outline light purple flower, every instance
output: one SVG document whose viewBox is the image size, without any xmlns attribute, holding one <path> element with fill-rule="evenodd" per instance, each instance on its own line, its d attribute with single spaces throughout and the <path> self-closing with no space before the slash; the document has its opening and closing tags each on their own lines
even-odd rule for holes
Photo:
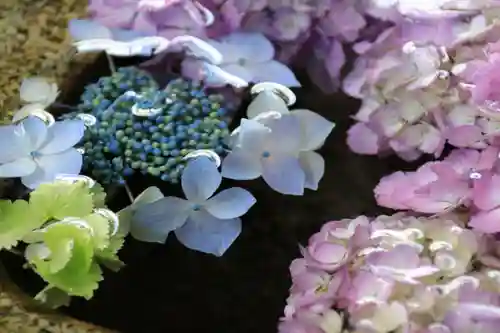
<svg viewBox="0 0 500 333">
<path fill-rule="evenodd" d="M 149 204 L 144 204 L 136 207 L 132 217 L 131 234 L 134 238 L 142 241 L 164 243 L 170 232 L 174 232 L 178 240 L 188 248 L 221 257 L 239 235 L 241 231 L 241 221 L 239 217 L 245 214 L 256 202 L 255 198 L 247 191 L 241 188 L 230 188 L 212 196 L 220 185 L 222 178 L 215 163 L 208 158 L 203 156 L 189 161 L 181 176 L 181 183 L 186 199 L 174 197 L 167 197 L 156 200 Z"/>
</svg>

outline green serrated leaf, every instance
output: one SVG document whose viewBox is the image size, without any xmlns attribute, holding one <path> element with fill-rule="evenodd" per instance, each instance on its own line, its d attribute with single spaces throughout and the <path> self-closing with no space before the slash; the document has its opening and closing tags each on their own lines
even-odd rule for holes
<svg viewBox="0 0 500 333">
<path fill-rule="evenodd" d="M 96 183 L 95 183 L 93 187 L 90 189 L 91 195 L 92 193 L 94 206 L 96 208 L 104 208 L 106 207 L 105 203 L 106 199 L 106 193 L 104 189 L 100 184 Z"/>
<path fill-rule="evenodd" d="M 108 219 L 97 213 L 92 214 L 87 216 L 81 219 L 86 221 L 93 231 L 92 235 L 92 239 L 95 249 L 102 249 L 106 248 L 109 244 L 110 239 L 110 225 Z"/>
<path fill-rule="evenodd" d="M 117 234 L 110 239 L 108 246 L 104 249 L 100 250 L 96 252 L 96 257 L 100 263 L 104 265 L 109 269 L 116 272 L 122 268 L 125 264 L 119 259 L 118 254 L 119 250 L 123 247 L 125 240 L 122 235 Z"/>
<path fill-rule="evenodd" d="M 91 229 L 76 223 L 55 223 L 47 227 L 44 233 L 44 245 L 50 250 L 48 255 L 33 256 L 27 257 L 30 263 L 34 266 L 34 270 L 47 282 L 51 285 L 62 290 L 72 296 L 80 296 L 89 299 L 93 296 L 93 292 L 98 286 L 98 282 L 102 280 L 102 273 L 99 266 L 93 261 L 94 257 L 94 247 Z M 54 266 L 59 267 L 63 258 L 66 259 L 70 256 L 63 268 L 54 272 Z M 72 244 L 69 250 L 66 246 L 67 243 Z M 57 262 L 55 265 L 53 261 Z"/>
<path fill-rule="evenodd" d="M 53 183 L 42 184 L 30 194 L 30 204 L 33 209 L 37 210 L 45 215 L 46 219 L 56 219 L 61 220 L 67 217 L 83 217 L 89 215 L 93 209 L 93 197 L 87 185 L 83 182 L 70 183 L 61 181 L 57 181 Z"/>
<path fill-rule="evenodd" d="M 67 293 L 60 289 L 50 285 L 48 285 L 34 297 L 35 300 L 41 303 L 46 307 L 51 308 L 49 309 L 54 309 L 58 308 L 62 306 L 69 306 L 71 298 Z"/>
<path fill-rule="evenodd" d="M 34 229 L 38 228 L 44 224 L 46 220 L 44 218 L 38 211 L 33 209 L 29 203 L 23 200 L 19 200 L 12 202 L 8 200 L 0 200 L 0 249 L 9 249 L 17 245 L 17 243 Z"/>
</svg>

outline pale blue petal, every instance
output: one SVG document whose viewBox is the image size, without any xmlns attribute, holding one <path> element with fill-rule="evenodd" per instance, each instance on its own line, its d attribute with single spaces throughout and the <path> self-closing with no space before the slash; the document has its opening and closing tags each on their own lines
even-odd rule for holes
<svg viewBox="0 0 500 333">
<path fill-rule="evenodd" d="M 33 116 L 29 116 L 22 121 L 20 125 L 24 131 L 29 143 L 31 151 L 35 151 L 44 143 L 47 138 L 48 134 L 48 129 L 47 125 L 44 121 L 37 117 Z"/>
<path fill-rule="evenodd" d="M 71 36 L 74 41 L 77 41 L 93 39 L 112 39 L 112 34 L 110 30 L 102 25 L 94 21 L 82 19 L 71 19 L 68 24 L 68 29 Z"/>
<path fill-rule="evenodd" d="M 200 64 L 203 70 L 204 82 L 207 85 L 211 87 L 220 87 L 230 85 L 235 87 L 240 88 L 248 86 L 248 82 L 246 78 L 250 77 L 250 74 L 242 70 L 236 71 L 237 67 L 233 66 L 225 68 L 220 67 L 204 61 L 201 61 Z"/>
<path fill-rule="evenodd" d="M 192 56 L 199 59 L 203 59 L 214 65 L 222 63 L 223 59 L 223 55 L 210 43 L 198 38 L 193 36 L 183 35 L 184 36 L 179 36 L 172 39 L 172 45 L 181 45 L 185 51 L 187 55 Z"/>
<path fill-rule="evenodd" d="M 325 118 L 316 113 L 306 109 L 299 109 L 291 111 L 291 114 L 298 119 L 300 124 L 302 141 L 301 148 L 303 150 L 313 150 L 319 148 L 324 142 L 335 126 L 334 122 L 331 122 Z"/>
<path fill-rule="evenodd" d="M 82 155 L 75 149 L 70 149 L 59 154 L 49 155 L 43 155 L 35 158 L 35 162 L 38 164 L 38 168 L 31 174 L 22 178 L 21 180 L 24 185 L 29 188 L 34 189 L 43 183 L 49 183 L 54 181 L 59 175 L 78 175 L 81 170 L 83 159 Z"/>
<path fill-rule="evenodd" d="M 242 119 L 239 128 L 238 132 L 238 136 L 236 140 L 236 144 L 237 148 L 241 148 L 250 153 L 260 154 L 263 151 L 265 143 L 267 142 L 271 134 L 271 129 L 259 122 L 255 120 Z"/>
<path fill-rule="evenodd" d="M 130 234 L 139 241 L 165 243 L 169 233 L 185 224 L 191 210 L 190 203 L 186 200 L 175 197 L 166 197 L 151 203 L 138 206 L 134 212 L 132 218 Z"/>
<path fill-rule="evenodd" d="M 220 185 L 222 180 L 222 176 L 218 170 L 217 165 L 207 157 L 199 157 L 189 161 L 181 176 L 181 184 L 185 195 L 188 200 L 199 203 L 204 201 L 213 195 Z"/>
<path fill-rule="evenodd" d="M 273 120 L 269 120 L 268 125 L 271 130 L 271 134 L 266 144 L 266 148 L 274 152 L 291 153 L 298 153 L 301 146 L 301 130 L 299 120 L 290 114 L 286 114 Z"/>
<path fill-rule="evenodd" d="M 132 30 L 120 29 L 114 28 L 110 28 L 113 38 L 111 39 L 118 41 L 123 41 L 125 42 L 148 36 L 146 33 Z"/>
<path fill-rule="evenodd" d="M 53 154 L 61 152 L 66 150 L 72 147 L 78 143 L 82 138 L 84 134 L 85 128 L 84 122 L 81 120 L 67 120 L 63 121 L 59 121 L 50 126 L 48 130 L 48 134 L 47 139 L 42 147 L 38 148 L 38 152 L 42 154 Z"/>
<path fill-rule="evenodd" d="M 81 171 L 83 160 L 83 155 L 73 148 L 67 150 L 56 154 L 48 155 L 41 155 L 35 159 L 40 168 L 42 168 L 45 172 L 54 176 L 55 177 L 59 175 L 79 175 Z"/>
<path fill-rule="evenodd" d="M 255 179 L 261 176 L 262 172 L 262 168 L 261 163 L 259 158 L 252 154 L 249 154 L 245 151 L 241 149 L 236 149 L 231 152 L 224 158 L 222 162 L 221 173 L 224 178 L 232 179 L 237 180 L 250 180 Z"/>
<path fill-rule="evenodd" d="M 273 92 L 269 91 L 262 91 L 255 97 L 249 105 L 247 109 L 247 117 L 251 119 L 261 114 L 269 111 L 273 111 L 278 112 L 281 114 L 285 114 L 289 112 L 288 106 L 283 99 Z"/>
<path fill-rule="evenodd" d="M 325 168 L 325 162 L 322 156 L 316 152 L 311 151 L 300 152 L 299 159 L 301 166 L 305 173 L 305 183 L 304 187 L 313 190 L 317 190 L 319 183 L 322 178 L 324 174 Z"/>
<path fill-rule="evenodd" d="M 230 219 L 239 217 L 245 214 L 256 202 L 255 197 L 248 191 L 242 188 L 230 188 L 219 193 L 207 201 L 204 208 L 212 215 L 220 219 Z"/>
<path fill-rule="evenodd" d="M 201 210 L 192 214 L 184 226 L 174 231 L 176 236 L 181 243 L 190 249 L 214 255 L 218 257 L 222 256 L 235 240 L 241 232 L 241 222 L 240 218 L 222 220 L 216 218 L 204 210 Z"/>
<path fill-rule="evenodd" d="M 275 60 L 271 60 L 266 62 L 254 63 L 250 63 L 247 67 L 254 75 L 255 83 L 264 82 L 273 82 L 289 87 L 302 87 L 292 70 L 282 63 Z"/>
<path fill-rule="evenodd" d="M 29 139 L 24 130 L 21 126 L 13 125 L 7 125 L 5 126 L 0 126 L 0 142 L 2 143 L 0 146 L 0 163 L 11 162 L 22 157 L 28 156 L 31 152 L 31 144 Z"/>
<path fill-rule="evenodd" d="M 274 154 L 270 157 L 263 160 L 263 178 L 270 187 L 276 191 L 284 194 L 293 195 L 303 195 L 305 182 L 305 174 L 301 167 L 298 158 L 291 156 Z"/>
<path fill-rule="evenodd" d="M 0 178 L 14 178 L 26 176 L 31 174 L 36 170 L 37 166 L 33 159 L 28 157 L 24 157 L 11 162 L 3 163 L 5 164 L 0 164 Z"/>
</svg>

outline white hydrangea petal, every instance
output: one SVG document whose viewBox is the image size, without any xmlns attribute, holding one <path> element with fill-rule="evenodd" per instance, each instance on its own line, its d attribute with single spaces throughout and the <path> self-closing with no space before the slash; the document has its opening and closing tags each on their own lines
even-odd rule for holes
<svg viewBox="0 0 500 333">
<path fill-rule="evenodd" d="M 0 178 L 14 178 L 21 177 L 29 175 L 33 173 L 37 167 L 36 163 L 34 162 L 32 158 L 27 157 L 23 157 L 15 160 L 11 162 L 3 163 L 5 164 L 0 164 Z"/>
<path fill-rule="evenodd" d="M 287 155 L 281 155 L 277 153 L 273 153 L 270 157 L 263 159 L 262 166 L 263 164 L 263 169 L 262 176 L 268 185 L 277 192 L 290 195 L 303 195 L 305 180 L 305 174 L 301 167 L 298 158 Z"/>
<path fill-rule="evenodd" d="M 48 129 L 47 125 L 44 121 L 37 117 L 29 116 L 22 121 L 19 125 L 25 133 L 27 139 L 29 143 L 30 152 L 36 151 L 45 141 L 48 135 Z"/>
<path fill-rule="evenodd" d="M 230 188 L 219 193 L 207 201 L 204 208 L 212 215 L 220 219 L 230 219 L 242 216 L 256 203 L 255 197 L 248 191 L 242 188 Z"/>
<path fill-rule="evenodd" d="M 255 179 L 261 176 L 262 172 L 262 168 L 260 160 L 252 154 L 248 154 L 245 150 L 238 149 L 229 153 L 224 159 L 222 163 L 221 172 L 222 176 L 225 178 L 237 180 L 250 180 Z"/>
<path fill-rule="evenodd" d="M 190 249 L 214 255 L 218 257 L 222 256 L 235 240 L 241 232 L 241 222 L 240 218 L 220 220 L 203 210 L 201 210 L 192 214 L 185 225 L 174 231 L 176 236 L 181 243 Z"/>
<path fill-rule="evenodd" d="M 247 109 L 247 117 L 250 119 L 268 111 L 275 111 L 284 114 L 288 113 L 289 111 L 288 107 L 284 100 L 271 91 L 263 91 L 256 96 L 249 105 Z"/>
<path fill-rule="evenodd" d="M 51 182 L 55 179 L 54 175 L 48 173 L 40 167 L 36 167 L 36 168 L 33 173 L 30 174 L 25 176 L 21 177 L 21 181 L 23 185 L 30 189 L 36 189 L 39 185 L 43 183 L 47 183 Z"/>
<path fill-rule="evenodd" d="M 213 195 L 221 183 L 222 177 L 215 163 L 207 157 L 199 157 L 189 161 L 181 176 L 181 182 L 182 188 L 187 199 L 194 202 L 203 202 Z"/>
<path fill-rule="evenodd" d="M 202 62 L 204 82 L 207 86 L 216 87 L 220 87 L 230 85 L 235 87 L 240 88 L 248 86 L 249 81 L 252 77 L 251 73 L 250 73 L 245 69 L 243 67 L 234 65 L 221 67 L 211 64 L 207 62 Z"/>
<path fill-rule="evenodd" d="M 136 239 L 141 241 L 150 242 L 165 243 L 169 233 L 185 224 L 190 212 L 190 203 L 186 200 L 175 197 L 166 197 L 148 204 L 138 206 L 133 214 L 130 231 L 131 235 Z"/>
<path fill-rule="evenodd" d="M 8 125 L 4 126 L 0 126 L 0 141 L 2 144 L 0 147 L 0 163 L 11 162 L 24 156 L 25 158 L 31 151 L 31 146 L 30 141 L 22 127 L 15 125 Z"/>
<path fill-rule="evenodd" d="M 182 36 L 178 36 L 172 39 L 172 45 L 180 44 L 185 51 L 187 55 L 195 57 L 199 59 L 204 59 L 211 63 L 215 65 L 221 64 L 223 60 L 223 56 L 221 52 L 211 43 L 205 41 L 199 38 L 192 36 L 184 35 Z"/>
<path fill-rule="evenodd" d="M 77 119 L 79 120 L 72 120 L 58 121 L 48 128 L 47 139 L 43 145 L 37 151 L 42 154 L 55 154 L 66 150 L 77 144 L 82 139 L 85 129 L 84 121 Z"/>
<path fill-rule="evenodd" d="M 291 153 L 298 153 L 301 147 L 300 124 L 297 118 L 288 113 L 277 119 L 270 121 L 268 125 L 271 130 L 271 132 L 266 143 L 266 149 L 274 152 Z"/>
<path fill-rule="evenodd" d="M 305 183 L 304 187 L 313 190 L 317 190 L 320 181 L 324 175 L 325 169 L 325 161 L 321 155 L 313 151 L 306 151 L 300 153 L 299 157 L 299 161 L 302 168 L 305 174 Z"/>
<path fill-rule="evenodd" d="M 39 103 L 47 106 L 53 103 L 57 97 L 58 91 L 57 86 L 53 83 L 48 82 L 45 78 L 37 77 L 27 78 L 22 81 L 20 89 L 20 96 L 21 100 L 31 103 Z"/>
<path fill-rule="evenodd" d="M 262 152 L 264 145 L 269 139 L 271 133 L 271 129 L 259 122 L 255 120 L 242 119 L 240 125 L 238 129 L 238 136 L 235 144 L 239 148 L 243 149 L 250 154 L 252 153 L 259 154 Z"/>
<path fill-rule="evenodd" d="M 335 126 L 335 124 L 318 114 L 309 110 L 305 109 L 298 109 L 296 110 L 292 110 L 291 114 L 299 120 L 302 136 L 301 150 L 311 150 L 319 148 L 324 142 Z"/>
<path fill-rule="evenodd" d="M 300 83 L 291 69 L 284 64 L 275 60 L 271 60 L 265 62 L 248 64 L 246 67 L 253 75 L 253 82 L 257 83 L 271 81 L 283 85 L 287 87 L 301 87 Z"/>
</svg>

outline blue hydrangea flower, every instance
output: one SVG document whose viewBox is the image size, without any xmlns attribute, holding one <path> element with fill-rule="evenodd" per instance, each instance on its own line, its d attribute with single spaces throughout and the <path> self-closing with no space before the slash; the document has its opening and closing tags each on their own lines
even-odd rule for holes
<svg viewBox="0 0 500 333">
<path fill-rule="evenodd" d="M 188 248 L 221 257 L 241 232 L 241 221 L 239 217 L 243 215 L 255 204 L 256 200 L 249 192 L 241 188 L 233 188 L 227 189 L 213 196 L 221 183 L 222 177 L 217 168 L 216 164 L 207 157 L 199 157 L 190 161 L 182 174 L 181 183 L 186 199 L 171 197 L 162 198 L 152 203 L 140 206 L 134 211 L 131 229 L 131 235 L 138 240 L 161 243 L 165 242 L 170 232 L 174 232 L 178 240 Z"/>
<path fill-rule="evenodd" d="M 17 125 L 0 126 L 0 140 L 2 144 L 0 151 L 0 178 L 7 178 L 21 177 L 22 183 L 27 187 L 33 189 L 42 183 L 54 181 L 58 175 L 63 174 L 76 175 L 80 173 L 82 165 L 82 156 L 73 146 L 79 142 L 83 136 L 84 130 L 84 123 L 79 120 L 69 120 L 57 122 L 49 126 L 42 120 L 36 117 L 30 116 Z"/>
</svg>

